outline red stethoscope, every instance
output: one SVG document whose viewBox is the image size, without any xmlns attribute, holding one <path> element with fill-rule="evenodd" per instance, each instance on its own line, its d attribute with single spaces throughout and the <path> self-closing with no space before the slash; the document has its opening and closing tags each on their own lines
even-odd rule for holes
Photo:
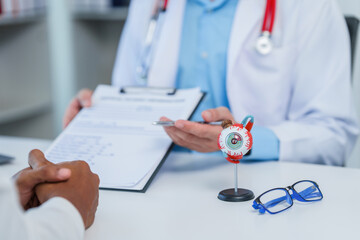
<svg viewBox="0 0 360 240">
<path fill-rule="evenodd" d="M 276 10 L 276 0 L 267 0 L 266 8 L 263 22 L 262 31 L 260 36 L 257 40 L 256 44 L 256 48 L 259 53 L 263 55 L 267 55 L 268 54 L 272 51 L 273 47 L 273 45 L 271 39 L 274 24 L 275 20 Z"/>
<path fill-rule="evenodd" d="M 166 11 L 168 6 L 169 0 L 157 0 L 155 5 L 149 24 L 145 39 L 143 48 L 140 59 L 140 62 L 136 70 L 138 76 L 139 84 L 146 85 L 149 71 L 153 56 L 154 50 L 156 44 L 154 40 L 155 36 L 159 36 L 161 26 L 162 24 L 158 22 L 160 18 Z M 267 0 L 265 12 L 261 34 L 256 43 L 256 49 L 260 54 L 265 55 L 269 54 L 273 50 L 273 45 L 271 39 L 274 24 L 275 20 L 276 10 L 276 0 Z"/>
</svg>

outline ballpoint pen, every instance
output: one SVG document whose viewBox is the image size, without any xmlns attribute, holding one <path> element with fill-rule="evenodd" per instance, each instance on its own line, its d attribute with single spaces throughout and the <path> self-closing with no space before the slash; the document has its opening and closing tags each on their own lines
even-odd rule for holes
<svg viewBox="0 0 360 240">
<path fill-rule="evenodd" d="M 175 126 L 175 121 L 155 121 L 151 124 L 153 125 L 162 126 L 167 126 L 165 127 L 171 126 Z M 221 123 L 223 122 L 213 122 L 197 121 L 191 121 L 193 122 L 203 124 L 205 124 L 217 126 L 221 126 Z"/>
</svg>

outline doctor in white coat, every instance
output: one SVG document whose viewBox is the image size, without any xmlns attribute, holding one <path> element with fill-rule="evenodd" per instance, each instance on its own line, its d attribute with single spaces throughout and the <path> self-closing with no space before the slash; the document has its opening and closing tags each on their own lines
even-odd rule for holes
<svg viewBox="0 0 360 240">
<path fill-rule="evenodd" d="M 274 48 L 268 55 L 261 54 L 254 48 L 260 34 L 267 0 L 220 0 L 224 5 L 236 2 L 233 10 L 225 56 L 224 80 L 217 79 L 224 82 L 224 89 L 212 91 L 224 91 L 228 102 L 227 108 L 216 108 L 222 106 L 215 104 L 214 109 L 202 113 L 203 118 L 209 121 L 233 118 L 239 121 L 249 114 L 255 116 L 255 125 L 272 132 L 279 144 L 268 143 L 277 151 L 277 160 L 286 161 L 342 165 L 351 152 L 358 135 L 358 129 L 351 91 L 350 47 L 348 34 L 344 18 L 334 0 L 277 0 L 275 19 L 271 40 Z M 204 0 L 169 0 L 167 9 L 162 18 L 162 22 L 147 79 L 147 86 L 173 87 L 179 85 L 178 81 L 182 55 L 182 44 L 187 38 L 185 28 L 191 26 L 186 21 L 192 6 L 198 2 L 205 6 L 205 11 L 198 16 L 199 21 L 192 23 L 200 26 L 207 13 L 209 19 L 214 9 L 206 9 L 206 2 L 220 2 Z M 120 87 L 139 84 L 137 70 L 152 11 L 156 1 L 132 0 L 129 15 L 122 35 L 113 73 L 113 84 Z M 216 151 L 216 135 L 222 130 L 212 126 L 206 126 L 186 121 L 177 121 L 177 126 L 165 129 L 178 145 L 202 152 Z M 84 90 L 72 102 L 64 118 L 65 126 L 69 122 L 81 107 L 90 105 L 91 92 Z M 269 147 L 260 135 L 254 137 L 254 151 L 258 142 L 262 142 L 261 148 Z M 204 38 L 203 43 L 210 39 Z"/>
</svg>

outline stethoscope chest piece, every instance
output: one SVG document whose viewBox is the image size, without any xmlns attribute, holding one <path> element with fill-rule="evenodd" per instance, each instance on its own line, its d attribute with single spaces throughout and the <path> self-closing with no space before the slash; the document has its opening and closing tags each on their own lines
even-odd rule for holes
<svg viewBox="0 0 360 240">
<path fill-rule="evenodd" d="M 268 55 L 273 50 L 273 46 L 272 41 L 271 41 L 269 36 L 265 35 L 261 35 L 257 40 L 256 45 L 256 49 L 258 52 L 259 53 L 263 55 Z"/>
<path fill-rule="evenodd" d="M 266 8 L 265 13 L 262 29 L 260 37 L 257 39 L 256 44 L 256 48 L 257 52 L 263 55 L 267 55 L 271 53 L 273 49 L 273 46 L 271 38 L 275 19 L 276 9 L 276 0 L 267 0 Z"/>
</svg>

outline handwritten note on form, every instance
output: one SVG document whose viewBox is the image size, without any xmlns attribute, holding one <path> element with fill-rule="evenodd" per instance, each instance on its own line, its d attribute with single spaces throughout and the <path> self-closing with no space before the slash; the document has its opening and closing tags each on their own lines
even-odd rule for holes
<svg viewBox="0 0 360 240">
<path fill-rule="evenodd" d="M 138 94 L 121 94 L 119 88 L 100 84 L 95 91 L 92 99 L 93 107 L 83 109 L 53 143 L 47 151 L 45 156 L 54 163 L 76 160 L 85 160 L 90 166 L 91 170 L 100 176 L 100 187 L 128 190 L 142 191 L 165 156 L 172 142 L 161 126 L 152 126 L 152 122 L 158 120 L 162 115 L 174 120 L 181 119 L 188 119 L 200 101 L 203 95 L 198 89 L 177 90 L 175 95 L 163 95 L 146 93 Z"/>
</svg>

